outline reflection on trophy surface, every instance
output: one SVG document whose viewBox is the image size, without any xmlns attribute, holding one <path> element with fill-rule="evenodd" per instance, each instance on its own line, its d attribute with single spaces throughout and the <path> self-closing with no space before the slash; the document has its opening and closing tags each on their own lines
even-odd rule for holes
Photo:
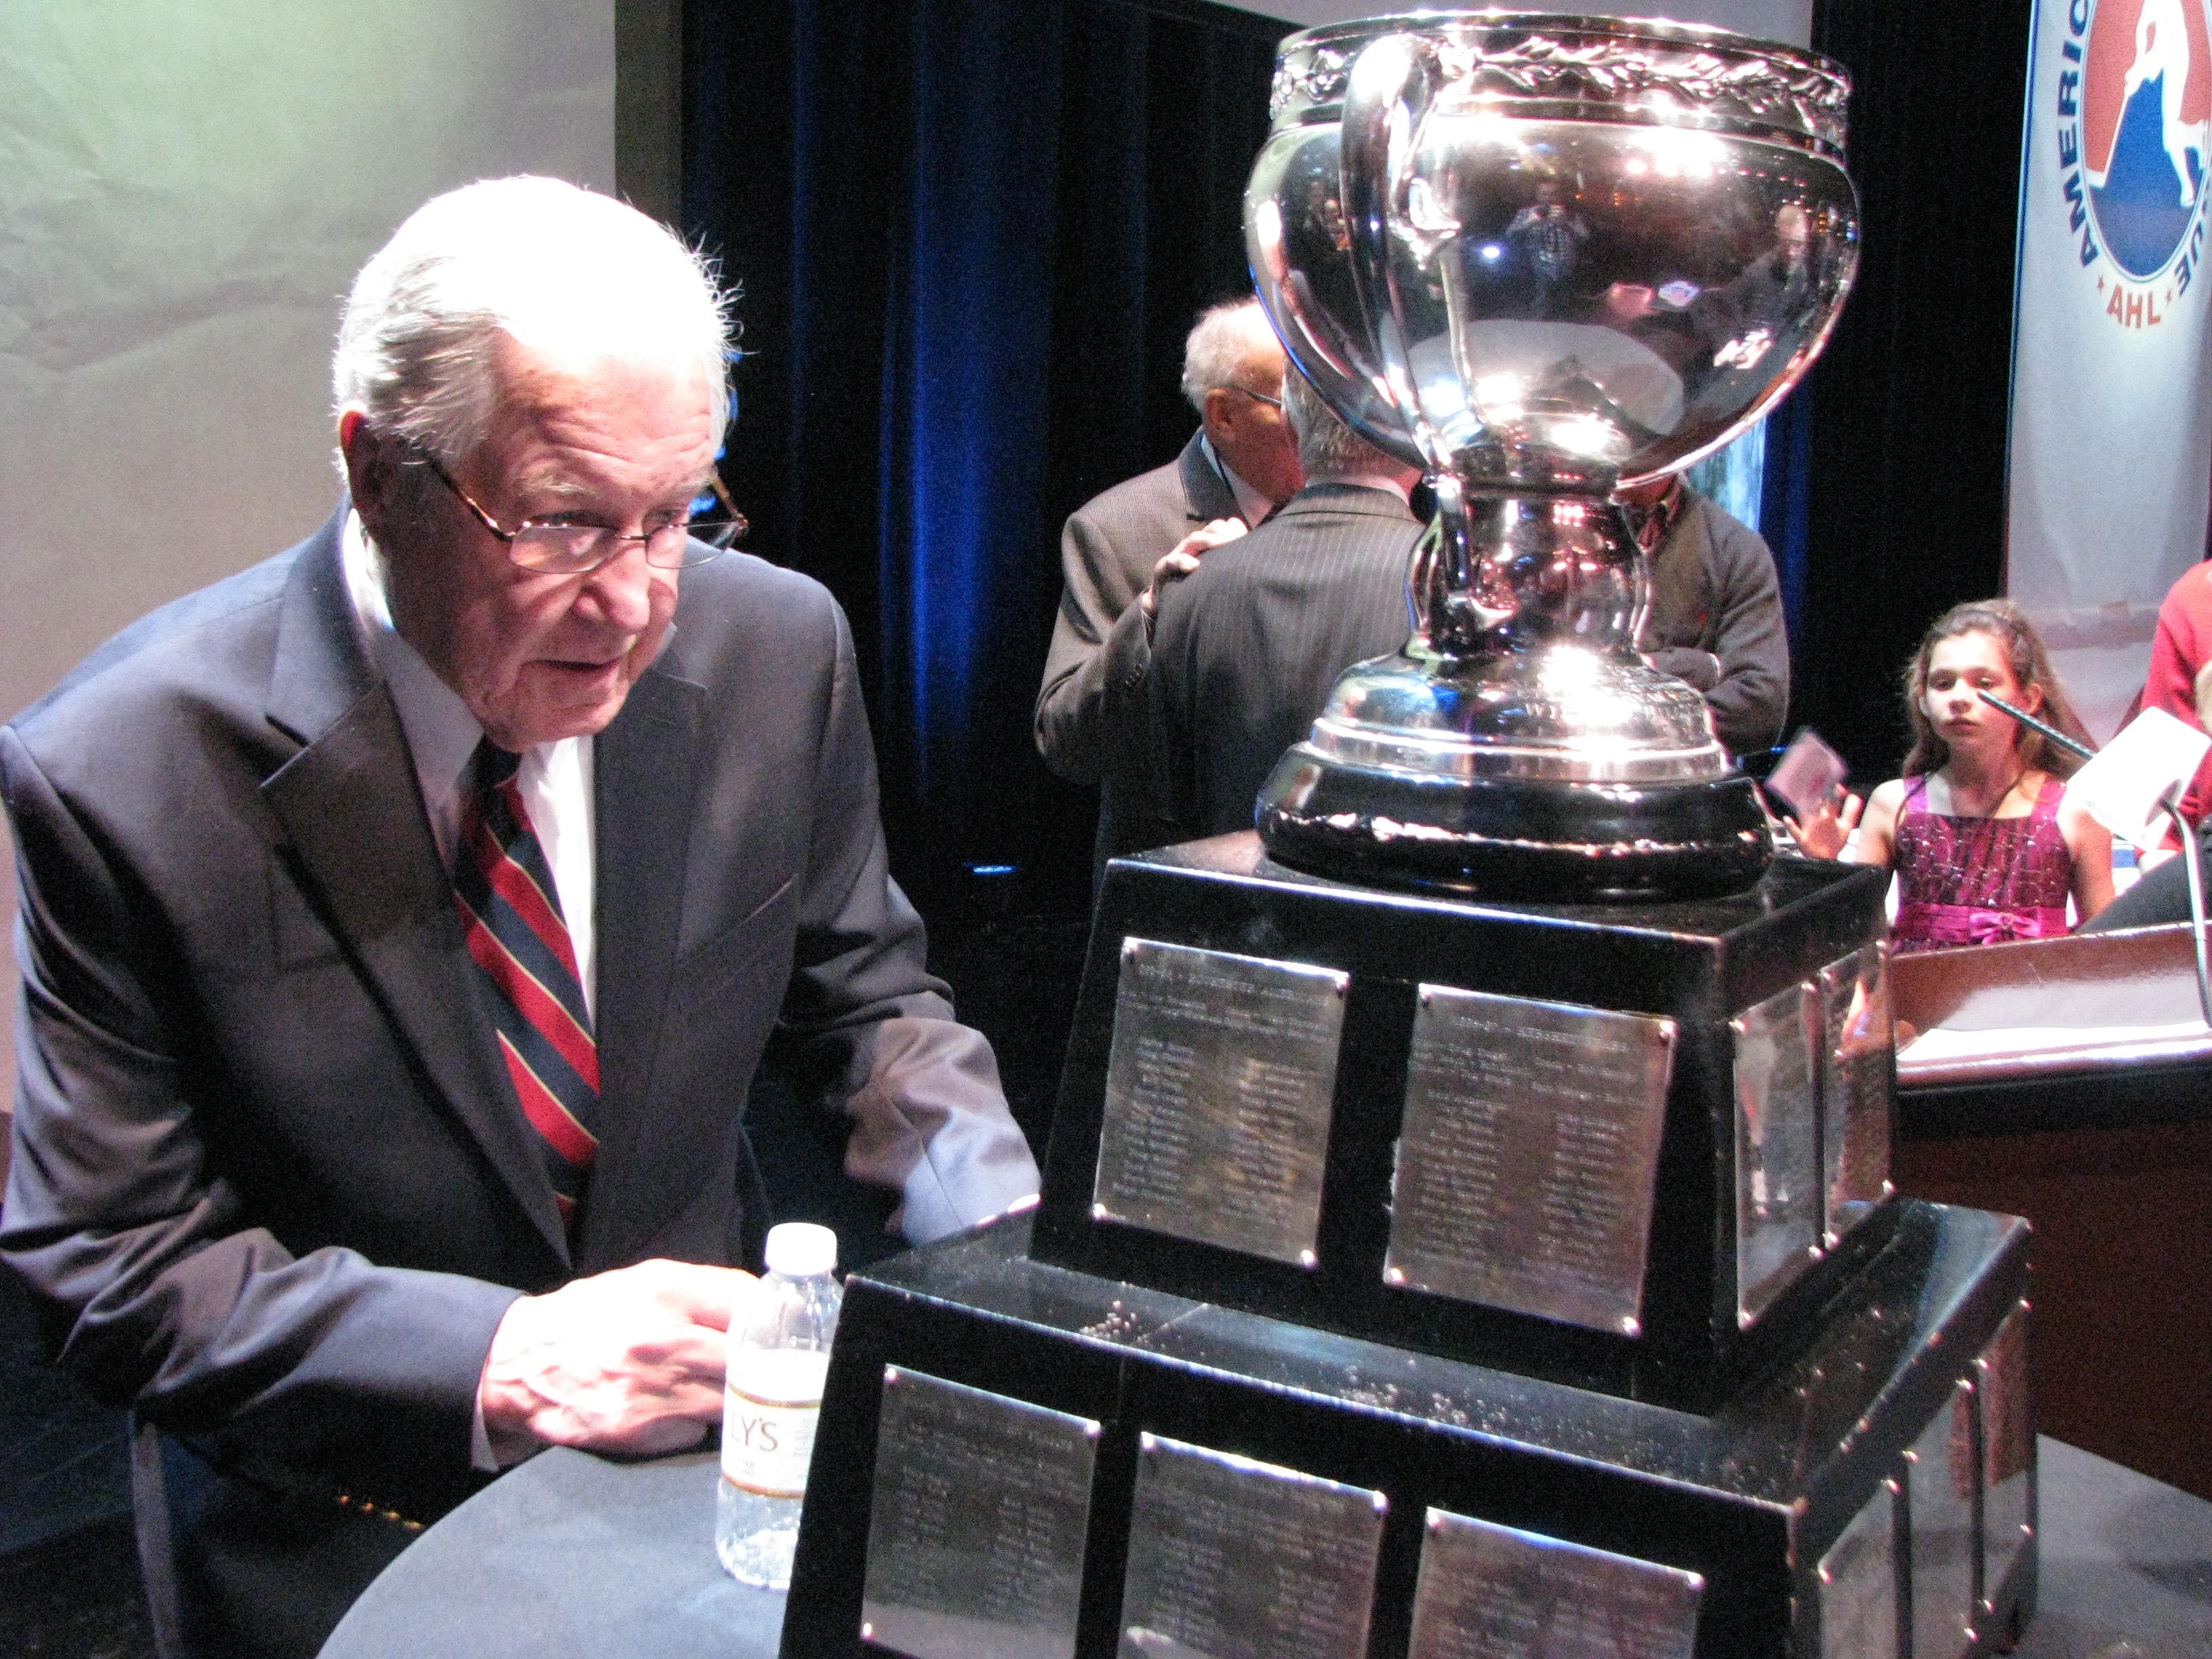
<svg viewBox="0 0 2212 1659">
<path fill-rule="evenodd" d="M 1295 363 L 1364 434 L 1431 473 L 1439 511 L 1410 574 L 1413 635 L 1403 652 L 1347 671 L 1306 741 L 1287 753 L 1261 796 L 1261 830 L 1276 857 L 1325 873 L 1551 898 L 1692 896 L 1737 891 L 1757 881 L 1772 851 L 1756 795 L 1719 744 L 1698 693 L 1642 664 L 1632 644 L 1648 588 L 1642 558 L 1612 497 L 1615 489 L 1691 464 L 1741 431 L 1800 380 L 1832 330 L 1856 265 L 1856 196 L 1840 164 L 1847 83 L 1838 67 L 1808 53 L 1676 23 L 1482 12 L 1385 18 L 1310 30 L 1285 42 L 1273 91 L 1273 126 L 1247 191 L 1247 237 L 1259 291 Z"/>
</svg>

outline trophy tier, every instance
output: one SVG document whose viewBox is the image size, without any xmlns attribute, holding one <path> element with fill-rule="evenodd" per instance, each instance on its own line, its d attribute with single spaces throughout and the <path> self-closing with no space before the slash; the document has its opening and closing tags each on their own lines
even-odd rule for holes
<svg viewBox="0 0 2212 1659">
<path fill-rule="evenodd" d="M 1245 832 L 1111 862 L 1102 887 L 1047 1154 L 1035 1248 L 1041 1261 L 1297 1322 L 1686 1409 L 1706 1411 L 1802 1340 L 1824 1305 L 1882 1243 L 1894 1221 L 1887 1178 L 1893 1063 L 1880 872 L 1784 859 L 1747 894 L 1636 905 L 1508 904 L 1357 886 L 1281 867 Z"/>
<path fill-rule="evenodd" d="M 2033 1610 L 2037 1571 L 2034 1443 L 2027 1401 L 2027 1229 L 2018 1220 L 1909 1200 L 1891 1237 L 1798 1356 L 1703 1417 L 1337 1334 L 1041 1263 L 1028 1255 L 1029 1218 L 1014 1217 L 851 1274 L 826 1388 L 784 1627 L 784 1659 L 893 1654 L 915 1659 L 1463 1659 L 1500 1653 L 1611 1654 L 1644 1659 L 1862 1659 L 1909 1651 L 1959 1659 L 2008 1650 Z"/>
</svg>

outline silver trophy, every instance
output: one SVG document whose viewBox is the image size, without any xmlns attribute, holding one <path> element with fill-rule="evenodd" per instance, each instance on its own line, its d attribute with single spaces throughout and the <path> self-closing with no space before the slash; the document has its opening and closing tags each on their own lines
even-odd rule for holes
<svg viewBox="0 0 2212 1659">
<path fill-rule="evenodd" d="M 1831 332 L 1856 266 L 1857 198 L 1840 161 L 1848 82 L 1837 65 L 1809 53 L 1674 22 L 1468 11 L 1420 14 L 1315 28 L 1285 40 L 1273 83 L 1273 127 L 1247 190 L 1247 242 L 1260 294 L 1295 363 L 1358 431 L 1431 475 L 1439 509 L 1410 571 L 1413 633 L 1404 651 L 1348 670 L 1307 739 L 1287 752 L 1260 797 L 1260 829 L 1276 857 L 1324 873 L 1545 898 L 1681 896 L 1737 891 L 1756 883 L 1772 852 L 1754 789 L 1718 744 L 1700 694 L 1643 664 L 1633 646 L 1649 593 L 1648 568 L 1613 494 L 1689 465 L 1735 436 L 1802 376 Z"/>
</svg>

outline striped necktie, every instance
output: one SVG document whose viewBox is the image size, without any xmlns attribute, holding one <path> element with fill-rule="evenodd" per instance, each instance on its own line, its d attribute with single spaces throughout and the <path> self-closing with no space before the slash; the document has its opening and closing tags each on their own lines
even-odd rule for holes
<svg viewBox="0 0 2212 1659">
<path fill-rule="evenodd" d="M 470 953 L 485 975 L 486 1002 L 518 1102 L 542 1140 L 545 1164 L 564 1222 L 573 1223 L 595 1151 L 599 1074 L 595 1041 L 573 947 L 548 864 L 529 821 L 516 780 L 520 758 L 485 738 L 471 763 L 477 785 L 465 798 L 453 884 Z"/>
</svg>

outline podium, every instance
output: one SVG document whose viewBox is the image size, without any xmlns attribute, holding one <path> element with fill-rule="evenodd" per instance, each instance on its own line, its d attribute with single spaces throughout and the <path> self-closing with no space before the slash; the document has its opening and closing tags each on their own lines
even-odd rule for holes
<svg viewBox="0 0 2212 1659">
<path fill-rule="evenodd" d="M 2202 1288 L 2212 1276 L 2212 1036 L 2200 1017 L 2191 930 L 2179 925 L 1920 954 L 1894 963 L 1898 1018 L 1920 1035 L 1899 1042 L 1896 1183 L 1907 1194 L 2027 1216 L 2034 1225 L 2038 1261 L 2033 1388 L 2039 1429 L 2204 1498 L 2212 1498 L 2212 1447 L 2203 1432 L 2212 1399 L 2203 1355 L 2212 1348 L 2212 1312 Z"/>
<path fill-rule="evenodd" d="M 1463 1655 L 1960 1656 L 2004 1645 L 2033 1605 L 2034 1435 L 2026 1393 L 2027 1231 L 2016 1220 L 1897 1199 L 1887 1180 L 1893 1056 L 1877 874 L 1784 860 L 1752 893 L 1700 902 L 1604 907 L 1492 903 L 1339 884 L 1273 866 L 1248 835 L 1115 861 L 1103 885 L 1038 1208 L 851 1276 L 810 1482 L 782 1651 L 1085 1659 L 1455 1659 Z"/>
</svg>

